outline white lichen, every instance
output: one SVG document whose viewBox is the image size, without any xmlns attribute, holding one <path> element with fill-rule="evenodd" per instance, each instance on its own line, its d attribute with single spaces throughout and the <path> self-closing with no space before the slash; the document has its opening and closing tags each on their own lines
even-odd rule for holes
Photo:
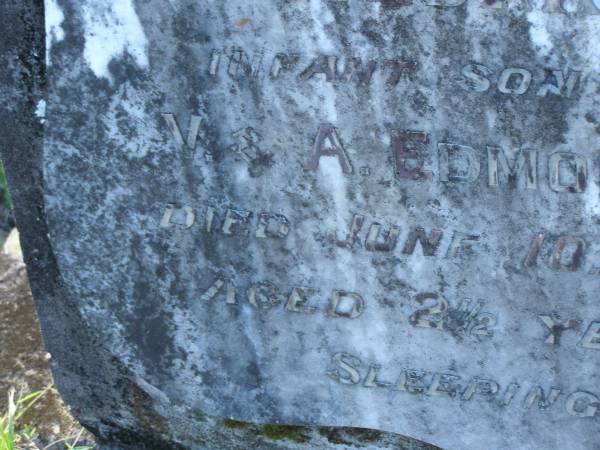
<svg viewBox="0 0 600 450">
<path fill-rule="evenodd" d="M 97 77 L 112 79 L 108 67 L 111 61 L 126 54 L 130 55 L 139 67 L 144 68 L 148 67 L 148 57 L 147 53 L 148 43 L 141 23 L 136 13 L 132 0 L 110 0 L 100 3 L 89 1 L 83 7 L 83 11 L 85 42 L 84 55 L 86 62 Z"/>
<path fill-rule="evenodd" d="M 45 123 L 46 111 L 46 101 L 43 99 L 37 102 L 35 114 L 38 119 L 39 119 L 41 123 Z"/>
<path fill-rule="evenodd" d="M 65 36 L 65 33 L 62 24 L 64 20 L 64 15 L 56 0 L 44 0 L 45 14 L 46 44 L 46 64 L 51 65 L 50 54 L 52 45 L 63 40 Z"/>
<path fill-rule="evenodd" d="M 586 211 L 589 216 L 600 216 L 600 189 L 597 183 L 592 180 L 589 184 L 587 189 L 584 193 L 584 203 Z"/>
<path fill-rule="evenodd" d="M 600 69 L 600 47 L 594 39 L 588 39 L 580 41 L 581 51 L 586 65 L 590 71 L 597 73 Z M 582 25 L 582 34 L 589 36 L 593 36 L 597 35 L 600 28 L 600 16 L 594 15 L 585 18 L 581 25 Z M 599 4 L 600 0 L 597 0 Z"/>
<path fill-rule="evenodd" d="M 534 9 L 527 14 L 527 18 L 530 24 L 529 31 L 529 36 L 538 53 L 542 56 L 547 56 L 551 53 L 553 46 L 550 33 L 548 31 L 547 27 L 548 15 L 542 11 L 541 6 Z"/>
<path fill-rule="evenodd" d="M 336 220 L 330 224 L 330 229 L 340 229 L 344 228 L 348 220 L 348 213 L 351 209 L 346 194 L 347 184 L 347 178 L 342 169 L 338 157 L 332 156 L 322 156 L 319 161 L 319 178 L 326 190 L 331 195 L 330 208 L 331 206 L 330 216 Z"/>
</svg>

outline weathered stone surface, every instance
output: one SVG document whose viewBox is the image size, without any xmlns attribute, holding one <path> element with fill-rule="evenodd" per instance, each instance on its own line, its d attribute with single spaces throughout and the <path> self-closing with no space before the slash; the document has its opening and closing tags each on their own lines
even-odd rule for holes
<svg viewBox="0 0 600 450">
<path fill-rule="evenodd" d="M 37 111 L 38 124 L 18 123 L 4 111 L 4 156 L 7 160 L 29 267 L 57 379 L 79 418 L 102 438 L 122 444 L 141 442 L 150 447 L 197 446 L 209 416 L 259 423 L 370 428 L 409 435 L 451 449 L 598 449 L 600 314 L 594 298 L 600 278 L 598 134 L 600 129 L 598 90 L 600 5 L 594 1 L 329 0 L 241 2 L 53 0 L 46 4 L 47 86 L 24 86 L 32 95 L 22 110 Z M 92 366 L 77 364 L 80 354 L 94 354 Z"/>
</svg>

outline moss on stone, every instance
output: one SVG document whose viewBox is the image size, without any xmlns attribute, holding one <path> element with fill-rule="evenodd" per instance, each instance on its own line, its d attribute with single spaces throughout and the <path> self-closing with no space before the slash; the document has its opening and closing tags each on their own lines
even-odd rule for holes
<svg viewBox="0 0 600 450">
<path fill-rule="evenodd" d="M 370 443 L 378 441 L 383 435 L 380 431 L 368 429 L 354 428 L 345 428 L 321 427 L 319 429 L 319 433 L 326 438 L 331 443 L 339 445 L 354 445 L 358 443 Z"/>
<path fill-rule="evenodd" d="M 263 426 L 262 430 L 263 436 L 272 440 L 288 440 L 296 442 L 305 442 L 307 438 L 302 434 L 308 430 L 303 427 L 295 426 L 279 425 L 271 424 Z"/>
<path fill-rule="evenodd" d="M 382 437 L 382 433 L 376 430 L 356 428 L 346 428 L 345 432 L 356 439 L 365 442 L 373 442 L 377 441 Z"/>
<path fill-rule="evenodd" d="M 247 428 L 251 425 L 245 422 L 227 419 L 224 419 L 223 424 L 225 428 L 232 429 L 243 429 Z"/>
</svg>

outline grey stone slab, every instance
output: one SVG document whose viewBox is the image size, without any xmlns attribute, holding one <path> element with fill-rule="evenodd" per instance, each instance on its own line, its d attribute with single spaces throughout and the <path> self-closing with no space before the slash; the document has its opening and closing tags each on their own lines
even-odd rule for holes
<svg viewBox="0 0 600 450">
<path fill-rule="evenodd" d="M 406 435 L 449 449 L 598 449 L 600 314 L 595 299 L 600 280 L 598 135 L 600 128 L 598 93 L 600 6 L 596 1 L 327 0 L 241 2 L 48 0 L 46 6 L 47 68 L 43 84 L 36 81 L 41 50 L 30 67 L 17 58 L 27 83 L 15 92 L 30 92 L 21 105 L 36 121 L 11 123 L 10 107 L 3 106 L 3 152 L 17 204 L 17 215 L 44 330 L 61 389 L 81 420 L 114 445 L 196 448 L 209 419 L 315 427 L 359 427 Z M 81 365 L 81 355 L 95 355 L 90 366 Z M 19 72 L 3 67 L 6 79 Z"/>
</svg>

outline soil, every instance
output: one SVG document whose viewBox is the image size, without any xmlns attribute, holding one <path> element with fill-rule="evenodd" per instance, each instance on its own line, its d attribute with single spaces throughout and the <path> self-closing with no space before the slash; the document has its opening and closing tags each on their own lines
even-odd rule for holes
<svg viewBox="0 0 600 450">
<path fill-rule="evenodd" d="M 15 388 L 17 392 L 25 394 L 41 390 L 53 384 L 49 366 L 50 354 L 45 351 L 34 304 L 28 283 L 25 265 L 16 256 L 0 252 L 0 416 L 6 410 L 8 393 L 11 388 Z M 81 433 L 82 427 L 70 416 L 68 407 L 64 404 L 56 390 L 51 389 L 40 400 L 23 418 L 20 423 L 35 427 L 37 434 L 36 442 L 42 448 L 58 440 L 74 437 Z M 84 430 L 80 443 L 93 441 L 91 436 Z M 66 448 L 63 443 L 50 446 L 53 450 Z"/>
</svg>

